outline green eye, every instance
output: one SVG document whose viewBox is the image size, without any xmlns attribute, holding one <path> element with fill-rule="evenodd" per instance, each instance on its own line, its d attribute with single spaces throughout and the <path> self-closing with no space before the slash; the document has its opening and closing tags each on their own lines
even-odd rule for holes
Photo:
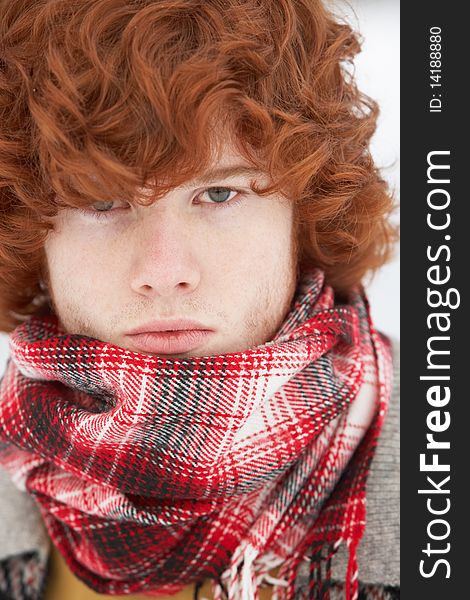
<svg viewBox="0 0 470 600">
<path fill-rule="evenodd" d="M 211 201 L 218 203 L 222 203 L 227 201 L 230 198 L 230 194 L 234 191 L 228 188 L 217 187 L 213 187 L 215 188 L 210 188 L 206 190 L 206 194 L 207 193 Z"/>
</svg>

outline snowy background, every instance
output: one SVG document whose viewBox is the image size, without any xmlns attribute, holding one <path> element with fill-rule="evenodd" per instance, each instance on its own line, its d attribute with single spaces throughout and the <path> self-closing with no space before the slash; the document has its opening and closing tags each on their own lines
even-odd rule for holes
<svg viewBox="0 0 470 600">
<path fill-rule="evenodd" d="M 377 165 L 381 168 L 383 176 L 389 183 L 396 200 L 399 201 L 399 191 L 400 97 L 400 75 L 399 71 L 400 55 L 399 0 L 352 0 L 347 4 L 342 0 L 334 0 L 339 12 L 348 16 L 348 20 L 364 37 L 362 49 L 355 62 L 359 88 L 377 101 L 381 110 L 377 131 L 373 139 L 371 149 Z M 377 328 L 397 338 L 400 338 L 400 290 L 399 245 L 393 260 L 378 271 L 368 287 L 372 316 Z M 398 222 L 398 214 L 393 219 Z"/>
</svg>

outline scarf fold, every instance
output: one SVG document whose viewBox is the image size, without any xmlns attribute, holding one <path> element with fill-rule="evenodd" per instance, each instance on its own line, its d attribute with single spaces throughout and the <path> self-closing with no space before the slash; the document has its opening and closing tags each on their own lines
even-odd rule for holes
<svg viewBox="0 0 470 600">
<path fill-rule="evenodd" d="M 273 584 L 273 600 L 293 599 L 300 562 L 309 562 L 310 598 L 328 598 L 331 559 L 341 543 L 346 543 L 351 554 L 345 579 L 347 599 L 357 599 L 358 579 L 355 550 L 365 528 L 365 487 L 369 468 L 388 404 L 391 378 L 390 342 L 373 328 L 367 298 L 362 290 L 352 292 L 345 303 L 338 303 L 320 268 L 303 272 L 289 314 L 271 342 L 242 352 L 188 359 L 170 359 L 137 353 L 85 336 L 68 334 L 61 329 L 55 316 L 33 317 L 16 328 L 10 339 L 10 360 L 0 387 L 0 462 L 20 489 L 29 492 L 37 503 L 50 536 L 74 574 L 96 592 L 111 594 L 174 594 L 188 585 L 210 579 L 215 600 L 257 600 L 260 585 Z M 277 578 L 268 573 L 279 566 Z"/>
</svg>

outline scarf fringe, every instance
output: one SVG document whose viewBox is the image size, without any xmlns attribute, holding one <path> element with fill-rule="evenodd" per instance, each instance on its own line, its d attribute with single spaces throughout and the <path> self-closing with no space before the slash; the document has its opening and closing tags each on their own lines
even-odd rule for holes
<svg viewBox="0 0 470 600">
<path fill-rule="evenodd" d="M 213 600 L 259 600 L 259 587 L 265 582 L 272 585 L 272 600 L 290 600 L 295 597 L 295 592 L 299 566 L 302 560 L 307 561 L 309 565 L 308 587 L 307 596 L 308 600 L 330 600 L 330 589 L 332 585 L 332 560 L 343 540 L 339 539 L 334 544 L 314 543 L 310 548 L 310 556 L 303 554 L 295 553 L 286 561 L 276 556 L 263 556 L 255 562 L 258 552 L 249 542 L 242 551 L 238 552 L 232 563 L 231 567 L 224 572 L 217 581 L 211 579 Z M 358 600 L 358 580 L 357 553 L 358 539 L 348 539 L 346 542 L 349 554 L 345 583 L 345 600 Z M 268 572 L 282 564 L 279 576 L 283 572 L 285 577 L 274 577 Z M 208 600 L 205 598 L 199 598 L 196 590 L 194 600 Z"/>
<path fill-rule="evenodd" d="M 286 587 L 289 583 L 284 579 L 275 577 L 269 574 L 270 571 L 283 563 L 283 559 L 274 555 L 264 555 L 258 558 L 258 550 L 248 542 L 243 548 L 240 547 L 234 554 L 231 565 L 221 576 L 218 581 L 211 580 L 214 600 L 259 600 L 259 587 L 265 582 L 274 586 L 274 590 L 279 587 Z"/>
<path fill-rule="evenodd" d="M 354 538 L 353 540 L 348 540 L 349 557 L 346 578 L 346 600 L 358 600 L 358 577 L 357 554 L 358 539 Z"/>
</svg>

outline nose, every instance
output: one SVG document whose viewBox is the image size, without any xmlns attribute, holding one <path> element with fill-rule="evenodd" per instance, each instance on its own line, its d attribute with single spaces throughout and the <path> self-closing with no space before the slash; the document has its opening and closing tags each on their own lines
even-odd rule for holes
<svg viewBox="0 0 470 600">
<path fill-rule="evenodd" d="M 181 295 L 187 295 L 194 291 L 199 285 L 201 274 L 197 257 L 197 233 L 185 217 L 170 209 L 162 208 L 158 210 L 147 210 L 148 214 L 140 222 L 134 234 L 134 255 L 131 267 L 131 289 L 143 297 L 169 297 Z"/>
</svg>

